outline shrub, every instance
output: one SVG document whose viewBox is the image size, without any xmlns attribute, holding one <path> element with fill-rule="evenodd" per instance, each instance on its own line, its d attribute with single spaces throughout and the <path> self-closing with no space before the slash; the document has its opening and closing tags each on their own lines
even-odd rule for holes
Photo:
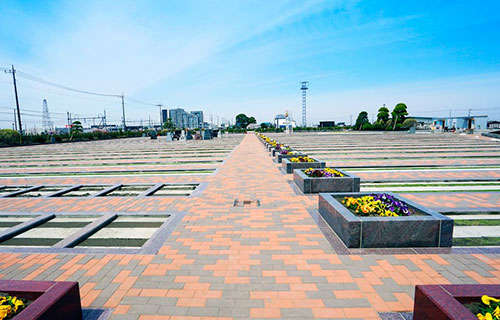
<svg viewBox="0 0 500 320">
<path fill-rule="evenodd" d="M 373 126 L 369 123 L 365 123 L 364 125 L 363 123 L 362 130 L 372 130 Z"/>
<path fill-rule="evenodd" d="M 404 120 L 403 124 L 402 122 L 402 127 L 405 128 L 410 128 L 417 125 L 417 121 L 414 119 L 409 118 L 409 119 Z"/>
<path fill-rule="evenodd" d="M 384 126 L 385 127 L 383 123 L 379 122 L 375 122 L 372 127 L 373 130 L 384 130 Z"/>
<path fill-rule="evenodd" d="M 19 145 L 20 143 L 21 136 L 20 135 L 17 131 L 10 129 L 2 129 L 4 130 L 0 130 L 0 145 L 5 146 Z"/>
</svg>

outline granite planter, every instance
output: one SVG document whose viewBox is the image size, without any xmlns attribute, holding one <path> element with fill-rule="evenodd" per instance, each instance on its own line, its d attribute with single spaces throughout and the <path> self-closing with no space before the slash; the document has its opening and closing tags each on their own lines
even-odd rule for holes
<svg viewBox="0 0 500 320">
<path fill-rule="evenodd" d="M 309 177 L 305 174 L 303 169 L 293 170 L 293 179 L 295 183 L 303 193 L 311 193 L 334 192 L 359 192 L 360 188 L 360 178 L 337 169 L 335 169 L 345 175 L 342 177 Z"/>
<path fill-rule="evenodd" d="M 343 197 L 349 196 L 358 197 L 376 193 L 356 193 L 319 193 L 319 213 L 336 233 L 348 248 L 377 248 L 400 247 L 452 247 L 453 220 L 434 211 L 423 207 L 398 195 L 386 192 L 401 201 L 406 202 L 409 208 L 420 213 L 409 216 L 395 217 L 364 217 L 355 215 L 340 202 Z"/>
<path fill-rule="evenodd" d="M 14 317 L 13 320 L 40 320 L 44 319 L 57 320 L 73 319 L 78 320 L 82 320 L 82 312 L 80 299 L 78 282 L 33 281 L 11 280 L 0 280 L 0 292 L 4 292 L 8 294 L 34 301 Z"/>
<path fill-rule="evenodd" d="M 289 174 L 293 173 L 295 169 L 300 169 L 315 168 L 319 169 L 321 168 L 325 168 L 326 165 L 325 162 L 319 160 L 315 158 L 310 158 L 314 160 L 314 162 L 293 162 L 289 160 L 292 158 L 286 158 L 282 159 L 282 166 L 288 175 Z M 350 190 L 348 191 L 352 191 L 354 190 Z"/>
<path fill-rule="evenodd" d="M 463 305 L 463 303 L 476 302 L 481 301 L 482 294 L 497 298 L 500 297 L 500 285 L 482 285 L 478 284 L 468 285 L 459 285 L 417 285 L 415 289 L 414 311 L 413 320 L 439 320 L 443 319 L 462 320 L 478 320 L 477 316 L 475 315 Z"/>
<path fill-rule="evenodd" d="M 306 154 L 300 153 L 291 155 L 287 154 L 281 154 L 278 152 L 276 152 L 275 155 L 276 160 L 278 163 L 282 163 L 282 160 L 294 157 L 303 156 L 307 156 Z"/>
</svg>

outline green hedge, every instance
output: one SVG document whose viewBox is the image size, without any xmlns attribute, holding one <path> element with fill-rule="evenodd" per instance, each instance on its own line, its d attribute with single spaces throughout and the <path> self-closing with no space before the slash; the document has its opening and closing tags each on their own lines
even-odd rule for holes
<svg viewBox="0 0 500 320">
<path fill-rule="evenodd" d="M 45 133 L 37 134 L 29 134 L 23 136 L 23 145 L 42 144 L 47 143 L 58 142 L 81 141 L 99 140 L 132 137 L 140 137 L 146 131 L 128 131 L 124 132 L 120 130 L 116 132 L 98 131 L 79 133 L 73 135 L 69 134 L 55 134 L 53 135 Z M 20 136 L 18 132 L 9 129 L 0 130 L 0 146 L 13 146 L 20 145 Z"/>
</svg>

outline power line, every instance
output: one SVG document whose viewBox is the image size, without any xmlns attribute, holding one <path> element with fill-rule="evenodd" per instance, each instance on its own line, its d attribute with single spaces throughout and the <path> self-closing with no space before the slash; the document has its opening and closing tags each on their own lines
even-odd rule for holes
<svg viewBox="0 0 500 320">
<path fill-rule="evenodd" d="M 145 105 L 152 106 L 156 106 L 154 107 L 158 106 L 158 104 L 154 104 L 145 102 L 135 99 L 133 99 L 129 97 L 127 97 L 126 100 L 140 104 Z"/>
<path fill-rule="evenodd" d="M 84 94 L 99 96 L 114 97 L 120 97 L 120 95 L 114 94 L 99 93 L 85 90 L 77 89 L 63 85 L 47 80 L 38 77 L 21 71 L 17 71 L 18 75 L 26 79 L 44 84 L 65 90 L 79 93 Z"/>
<path fill-rule="evenodd" d="M 19 84 L 19 79 L 18 82 L 18 86 L 26 88 L 34 89 L 35 90 L 48 92 L 59 95 L 66 96 L 79 99 L 89 100 L 103 102 L 110 103 L 110 101 L 106 100 L 99 99 L 87 97 L 84 97 L 76 95 L 68 94 L 60 92 L 59 92 L 45 88 L 39 88 L 31 86 L 24 84 Z"/>
</svg>

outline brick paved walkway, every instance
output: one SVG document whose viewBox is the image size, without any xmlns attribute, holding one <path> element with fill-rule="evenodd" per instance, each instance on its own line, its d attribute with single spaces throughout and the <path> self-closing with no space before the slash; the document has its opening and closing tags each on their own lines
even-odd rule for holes
<svg viewBox="0 0 500 320">
<path fill-rule="evenodd" d="M 217 173 L 200 198 L 174 200 L 176 208 L 166 207 L 164 211 L 181 208 L 189 212 L 157 255 L 0 254 L 0 274 L 2 279 L 75 280 L 80 282 L 83 306 L 114 308 L 112 319 L 216 319 L 279 318 L 295 319 L 322 318 L 351 318 L 378 319 L 377 312 L 412 310 L 414 285 L 442 283 L 500 283 L 500 255 L 336 255 L 328 242 L 306 209 L 316 206 L 316 197 L 300 196 L 295 194 L 285 175 L 281 174 L 256 137 L 248 134 Z M 260 200 L 261 205 L 233 206 L 235 200 Z M 145 210 L 152 209 L 145 204 Z"/>
</svg>

